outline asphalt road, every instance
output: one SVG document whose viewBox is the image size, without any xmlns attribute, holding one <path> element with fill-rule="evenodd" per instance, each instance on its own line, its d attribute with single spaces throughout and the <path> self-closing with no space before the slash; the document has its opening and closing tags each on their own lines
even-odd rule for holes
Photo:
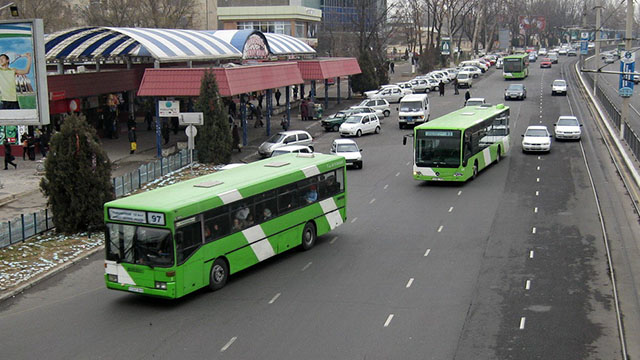
<svg viewBox="0 0 640 360">
<path fill-rule="evenodd" d="M 568 70 L 569 59 L 561 57 L 561 64 L 545 71 L 532 64 L 532 75 L 524 81 L 529 94 L 525 101 L 510 101 L 512 145 L 511 154 L 479 174 L 478 179 L 462 185 L 420 183 L 411 178 L 411 148 L 402 145 L 402 136 L 410 131 L 397 129 L 396 112 L 384 120 L 382 133 L 356 139 L 364 151 L 364 169 L 348 171 L 348 218 L 345 224 L 319 239 L 316 248 L 308 252 L 289 251 L 231 278 L 226 288 L 213 294 L 203 290 L 177 301 L 166 301 L 106 290 L 103 283 L 102 253 L 0 305 L 0 349 L 3 359 L 159 358 L 268 359 L 622 359 L 600 219 L 582 150 L 586 154 L 600 199 L 621 282 L 626 327 L 637 330 L 639 308 L 635 288 L 638 223 L 600 139 Z M 582 142 L 553 142 L 550 154 L 521 154 L 519 142 L 527 125 L 541 123 L 551 128 L 558 116 L 574 112 L 585 124 Z M 499 71 L 493 70 L 474 84 L 471 93 L 493 103 L 503 102 L 502 93 L 507 84 Z M 454 96 L 449 88 L 445 97 L 431 96 L 432 119 L 463 105 L 463 94 Z M 323 133 L 318 124 L 308 128 L 317 138 L 316 151 L 327 152 L 336 133 Z M 550 81 L 564 77 L 570 81 L 570 96 L 550 96 Z"/>
</svg>

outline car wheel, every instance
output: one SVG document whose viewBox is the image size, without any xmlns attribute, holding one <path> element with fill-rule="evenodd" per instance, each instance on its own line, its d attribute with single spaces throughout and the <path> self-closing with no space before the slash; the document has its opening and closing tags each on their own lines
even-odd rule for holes
<svg viewBox="0 0 640 360">
<path fill-rule="evenodd" d="M 379 128 L 381 127 L 377 126 L 374 131 L 376 133 L 374 134 L 379 134 L 381 129 Z"/>
<path fill-rule="evenodd" d="M 337 132 L 339 131 L 339 125 L 335 124 L 337 125 L 335 125 L 332 127 L 332 131 Z"/>
<path fill-rule="evenodd" d="M 383 113 L 383 114 L 385 117 L 389 117 L 390 116 L 390 112 L 389 110 L 385 110 Z"/>
<path fill-rule="evenodd" d="M 305 251 L 311 249 L 315 244 L 317 236 L 316 233 L 316 229 L 314 223 L 310 221 L 306 223 L 302 233 L 301 249 Z"/>
<path fill-rule="evenodd" d="M 476 161 L 473 166 L 472 180 L 476 179 L 478 175 L 478 166 Z"/>
<path fill-rule="evenodd" d="M 363 164 L 364 163 L 361 162 L 357 163 L 357 167 L 358 169 L 362 169 L 363 168 Z"/>
<path fill-rule="evenodd" d="M 225 286 L 226 282 L 227 282 L 229 270 L 227 262 L 223 258 L 219 258 L 214 261 L 212 266 L 210 274 L 210 278 L 209 289 L 215 291 L 220 289 Z"/>
<path fill-rule="evenodd" d="M 356 133 L 356 137 L 361 137 L 362 133 L 361 130 L 358 130 Z"/>
<path fill-rule="evenodd" d="M 314 147 L 310 145 L 309 144 L 309 148 L 313 153 L 314 151 Z"/>
</svg>

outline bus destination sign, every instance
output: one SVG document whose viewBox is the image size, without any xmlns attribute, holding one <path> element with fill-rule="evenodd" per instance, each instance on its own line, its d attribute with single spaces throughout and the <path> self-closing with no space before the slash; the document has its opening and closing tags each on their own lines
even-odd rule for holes
<svg viewBox="0 0 640 360">
<path fill-rule="evenodd" d="M 165 224 L 165 218 L 163 213 L 141 211 L 133 210 L 121 209 L 109 208 L 108 213 L 110 220 L 115 221 L 121 221 L 145 224 L 148 223 L 148 224 L 164 226 Z"/>
<path fill-rule="evenodd" d="M 448 130 L 418 130 L 418 136 L 433 137 L 454 137 L 454 131 Z"/>
</svg>

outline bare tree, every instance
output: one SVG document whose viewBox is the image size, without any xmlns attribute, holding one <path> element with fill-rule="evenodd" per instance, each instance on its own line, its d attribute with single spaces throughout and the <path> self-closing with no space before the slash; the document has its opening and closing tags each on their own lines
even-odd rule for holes
<svg viewBox="0 0 640 360">
<path fill-rule="evenodd" d="M 195 14 L 197 10 L 195 0 L 102 0 L 98 1 L 92 1 L 87 5 L 78 9 L 81 16 L 87 25 L 126 27 L 183 28 L 190 28 L 194 26 L 194 22 Z"/>
<path fill-rule="evenodd" d="M 70 27 L 75 26 L 74 16 L 67 0 L 14 0 L 14 3 L 18 6 L 20 18 L 39 18 L 43 20 L 44 28 L 45 33 L 53 32 Z M 6 19 L 11 18 L 8 9 L 3 12 L 2 17 Z"/>
</svg>

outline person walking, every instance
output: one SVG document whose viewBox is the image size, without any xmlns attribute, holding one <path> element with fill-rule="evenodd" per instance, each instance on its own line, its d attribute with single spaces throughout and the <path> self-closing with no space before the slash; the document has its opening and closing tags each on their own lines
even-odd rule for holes
<svg viewBox="0 0 640 360">
<path fill-rule="evenodd" d="M 297 101 L 298 93 L 298 87 L 297 85 L 293 85 L 293 97 L 294 101 Z"/>
<path fill-rule="evenodd" d="M 147 125 L 147 129 L 148 131 L 152 130 L 152 127 L 153 117 L 151 113 L 151 111 L 146 111 L 145 116 L 145 121 Z"/>
<path fill-rule="evenodd" d="M 260 107 L 264 106 L 262 105 L 263 103 L 264 95 L 262 91 L 259 91 L 258 94 L 257 98 L 259 107 Z"/>
<path fill-rule="evenodd" d="M 443 81 L 441 80 L 438 85 L 439 89 L 439 96 L 444 96 L 445 92 L 445 85 Z"/>
<path fill-rule="evenodd" d="M 288 121 L 287 120 L 286 115 L 283 115 L 280 124 L 284 131 L 287 131 L 289 127 Z"/>
<path fill-rule="evenodd" d="M 454 91 L 454 95 L 458 95 L 459 93 L 459 86 L 457 78 L 458 77 L 454 78 L 453 83 Z"/>
<path fill-rule="evenodd" d="M 464 98 L 465 96 L 465 105 L 466 107 L 466 103 L 470 98 L 471 96 L 469 91 L 468 89 L 465 93 Z"/>
<path fill-rule="evenodd" d="M 395 73 L 394 68 L 395 66 L 394 62 L 390 62 L 390 71 L 393 75 Z"/>
<path fill-rule="evenodd" d="M 303 98 L 300 105 L 300 112 L 302 120 L 302 121 L 306 121 L 308 116 L 308 112 L 307 103 L 306 99 Z"/>
<path fill-rule="evenodd" d="M 279 89 L 276 89 L 275 95 L 275 99 L 276 99 L 277 106 L 280 106 L 280 103 L 281 93 Z"/>
<path fill-rule="evenodd" d="M 261 127 L 265 126 L 262 120 L 263 115 L 262 112 L 262 108 L 260 105 L 255 108 L 255 116 L 256 120 L 255 121 L 254 128 Z"/>
<path fill-rule="evenodd" d="M 234 123 L 232 131 L 232 152 L 235 148 L 236 149 L 241 153 L 240 138 L 238 126 L 238 125 Z"/>
<path fill-rule="evenodd" d="M 23 161 L 27 159 L 26 158 L 28 151 L 28 146 L 29 136 L 27 132 L 23 133 L 21 137 L 22 143 L 22 147 L 23 151 L 22 153 Z"/>
<path fill-rule="evenodd" d="M 130 143 L 130 154 L 134 154 L 134 153 L 137 149 L 137 142 L 136 127 L 136 123 L 134 118 L 132 114 L 129 118 L 129 119 L 127 123 L 128 127 L 128 139 Z"/>
<path fill-rule="evenodd" d="M 11 146 L 8 140 L 9 139 L 5 139 L 4 144 L 4 170 L 8 170 L 8 166 L 9 164 L 13 165 L 15 170 L 17 168 L 17 164 L 16 164 L 12 161 L 16 158 L 12 155 Z"/>
</svg>

